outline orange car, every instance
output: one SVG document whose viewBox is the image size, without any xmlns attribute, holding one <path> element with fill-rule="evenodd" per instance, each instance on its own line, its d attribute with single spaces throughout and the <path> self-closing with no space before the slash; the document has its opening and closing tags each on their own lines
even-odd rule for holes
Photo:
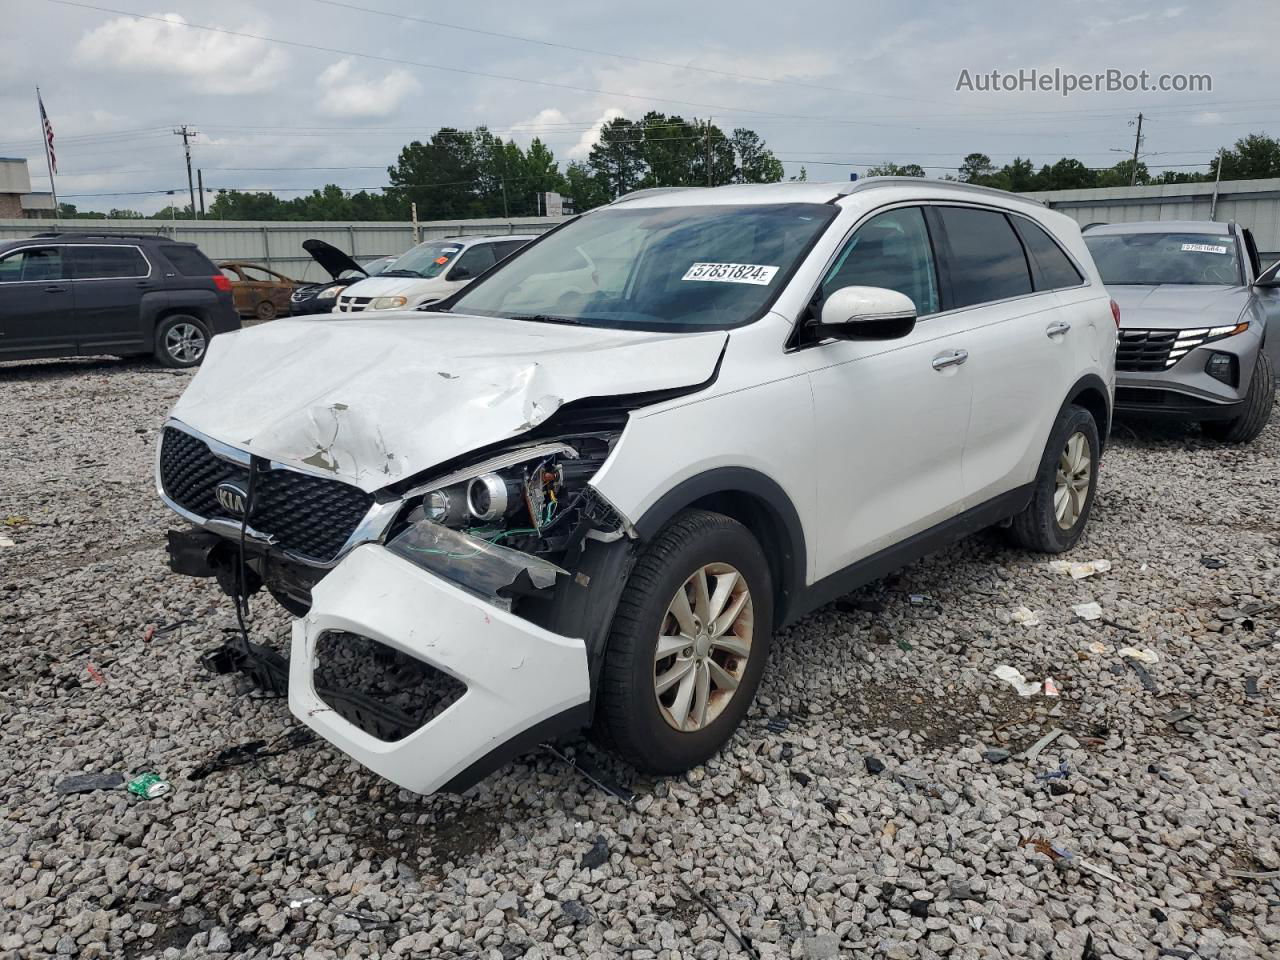
<svg viewBox="0 0 1280 960">
<path fill-rule="evenodd" d="M 253 317 L 265 321 L 289 313 L 290 297 L 295 287 L 302 283 L 275 271 L 257 264 L 233 261 L 220 263 L 218 267 L 231 282 L 235 308 L 242 317 Z"/>
</svg>

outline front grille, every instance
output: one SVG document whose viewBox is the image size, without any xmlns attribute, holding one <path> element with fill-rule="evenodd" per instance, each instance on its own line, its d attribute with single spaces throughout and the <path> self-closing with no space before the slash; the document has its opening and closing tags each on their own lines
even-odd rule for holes
<svg viewBox="0 0 1280 960">
<path fill-rule="evenodd" d="M 366 310 L 373 299 L 372 297 L 346 296 L 339 296 L 339 310 L 345 312 L 361 312 Z"/>
<path fill-rule="evenodd" d="M 1116 356 L 1116 369 L 1120 371 L 1143 372 L 1163 371 L 1172 365 L 1170 355 L 1178 335 L 1177 330 L 1136 330 L 1122 329 L 1119 333 Z"/>
<path fill-rule="evenodd" d="M 345 483 L 285 469 L 262 471 L 255 478 L 255 495 L 248 523 L 260 532 L 274 537 L 278 547 L 320 562 L 332 561 L 373 504 L 373 496 Z M 248 468 L 217 457 L 203 441 L 177 428 L 165 427 L 160 454 L 160 479 L 166 495 L 184 509 L 205 519 L 222 518 L 237 522 L 241 519 L 226 512 L 216 500 L 215 489 L 220 482 L 235 481 L 248 489 Z"/>
<path fill-rule="evenodd" d="M 372 736 L 387 742 L 403 739 L 443 713 L 467 692 L 467 686 L 455 677 L 400 651 L 365 636 L 344 631 L 326 631 L 318 638 L 314 657 L 312 682 L 317 696 L 346 720 Z"/>
</svg>

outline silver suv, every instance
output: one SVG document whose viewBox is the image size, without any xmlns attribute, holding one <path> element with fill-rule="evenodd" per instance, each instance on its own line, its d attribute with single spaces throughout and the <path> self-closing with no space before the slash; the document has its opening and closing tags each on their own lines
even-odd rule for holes
<svg viewBox="0 0 1280 960">
<path fill-rule="evenodd" d="M 1256 439 L 1270 419 L 1274 394 L 1274 359 L 1266 350 L 1268 318 L 1280 324 L 1280 292 L 1276 280 L 1276 264 L 1262 272 L 1251 232 L 1232 222 L 1196 221 L 1165 221 L 1095 225 L 1085 229 L 1084 239 L 1111 294 L 1120 307 L 1116 401 L 1117 412 L 1172 417 L 1199 421 L 1206 436 L 1238 444 Z M 1274 353 L 1280 337 L 1272 337 L 1268 348 Z"/>
</svg>

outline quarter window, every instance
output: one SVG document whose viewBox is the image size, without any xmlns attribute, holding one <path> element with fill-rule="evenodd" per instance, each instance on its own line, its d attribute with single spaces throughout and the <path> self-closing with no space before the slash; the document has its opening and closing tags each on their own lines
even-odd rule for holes
<svg viewBox="0 0 1280 960">
<path fill-rule="evenodd" d="M 1022 217 L 1012 217 L 1014 224 L 1032 260 L 1037 267 L 1036 286 L 1037 290 L 1056 289 L 1078 286 L 1084 280 L 1069 258 L 1057 243 L 1038 225 Z"/>
<path fill-rule="evenodd" d="M 0 282 L 60 281 L 68 278 L 64 269 L 61 247 L 49 247 L 27 248 L 16 252 L 0 260 Z"/>
<path fill-rule="evenodd" d="M 920 208 L 912 207 L 882 213 L 867 221 L 850 239 L 823 281 L 821 291 L 823 299 L 843 287 L 856 285 L 886 288 L 905 294 L 912 300 L 919 316 L 935 313 L 939 310 L 935 267 L 928 232 Z"/>
<path fill-rule="evenodd" d="M 1033 291 L 1028 262 L 1021 243 L 1004 214 L 995 211 L 957 207 L 939 207 L 938 212 L 945 229 L 949 254 L 947 260 L 952 302 L 950 307 L 962 307 L 1027 294 Z"/>
<path fill-rule="evenodd" d="M 78 279 L 142 278 L 148 274 L 148 265 L 137 248 L 124 246 L 82 246 L 68 248 L 68 256 L 72 264 L 73 275 Z"/>
</svg>

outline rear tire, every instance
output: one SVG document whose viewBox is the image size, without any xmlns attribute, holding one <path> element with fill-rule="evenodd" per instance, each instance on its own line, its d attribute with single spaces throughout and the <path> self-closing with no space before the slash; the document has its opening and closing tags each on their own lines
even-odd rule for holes
<svg viewBox="0 0 1280 960">
<path fill-rule="evenodd" d="M 164 318 L 156 328 L 154 354 L 159 363 L 170 368 L 188 368 L 198 365 L 204 358 L 211 334 L 203 321 L 193 316 L 184 314 L 175 314 Z"/>
<path fill-rule="evenodd" d="M 1071 405 L 1065 408 L 1054 425 L 1034 483 L 1034 491 L 1030 504 L 1012 519 L 1008 534 L 1016 544 L 1033 551 L 1056 554 L 1068 550 L 1075 545 L 1087 524 L 1097 484 L 1100 444 L 1097 426 L 1091 414 L 1082 407 Z"/>
<path fill-rule="evenodd" d="M 1274 404 L 1275 386 L 1274 371 L 1268 355 L 1260 347 L 1257 357 L 1242 415 L 1232 420 L 1201 422 L 1201 429 L 1206 436 L 1220 442 L 1238 444 L 1251 442 L 1259 436 L 1269 422 Z"/>
<path fill-rule="evenodd" d="M 624 589 L 615 613 L 600 683 L 597 733 L 638 769 L 653 774 L 679 774 L 707 760 L 727 743 L 750 706 L 768 658 L 773 616 L 772 586 L 767 561 L 756 539 L 743 525 L 723 515 L 702 510 L 687 510 L 677 515 L 642 551 Z"/>
</svg>

